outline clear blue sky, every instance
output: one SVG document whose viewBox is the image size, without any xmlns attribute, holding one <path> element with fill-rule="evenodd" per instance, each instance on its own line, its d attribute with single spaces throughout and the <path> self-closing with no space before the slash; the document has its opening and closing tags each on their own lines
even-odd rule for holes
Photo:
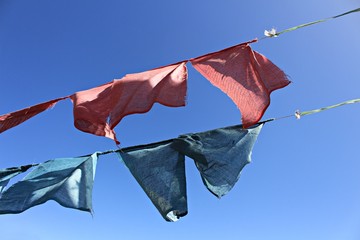
<svg viewBox="0 0 360 240">
<path fill-rule="evenodd" d="M 21 214 L 0 216 L 1 240 L 34 239 L 174 239 L 260 239 L 273 240 L 321 239 L 332 240 L 347 239 L 360 240 L 360 180 L 359 137 L 360 105 L 351 105 L 298 119 L 293 118 L 276 121 L 265 125 L 254 148 L 251 164 L 245 168 L 239 181 L 231 192 L 219 201 L 205 189 L 192 161 L 187 158 L 186 167 L 189 214 L 175 223 L 165 222 L 126 168 L 114 155 L 103 156 L 99 159 L 93 194 L 94 217 L 85 212 L 64 208 L 52 201 L 33 208 Z M 188 0 L 178 1 L 133 1 L 0 0 L 0 115 L 102 84 L 129 73 L 140 72 L 221 49 L 262 36 L 264 30 L 274 27 L 280 30 L 303 23 L 335 15 L 359 7 L 360 2 L 355 0 L 253 1 L 192 1 Z M 263 119 L 291 114 L 297 109 L 308 110 L 359 97 L 360 13 L 347 16 L 252 44 L 253 49 L 265 55 L 289 75 L 293 84 L 272 94 L 272 102 Z M 181 108 L 168 108 L 157 104 L 149 113 L 127 116 L 115 129 L 123 147 L 153 142 L 175 137 L 180 133 L 197 132 L 240 123 L 240 113 L 229 98 L 188 65 L 189 71 L 187 107 Z M 56 104 L 54 108 L 0 135 L 0 168 L 13 167 L 60 157 L 72 157 L 116 148 L 111 140 L 77 131 L 73 126 L 72 103 L 68 100 Z"/>
</svg>

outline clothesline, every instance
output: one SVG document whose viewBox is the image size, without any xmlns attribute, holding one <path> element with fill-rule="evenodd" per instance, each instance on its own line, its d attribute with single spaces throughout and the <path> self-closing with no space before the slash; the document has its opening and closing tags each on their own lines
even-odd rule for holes
<svg viewBox="0 0 360 240">
<path fill-rule="evenodd" d="M 196 133 L 183 134 L 176 138 L 148 144 L 128 147 L 115 150 L 110 150 L 73 158 L 58 158 L 42 163 L 4 169 L 0 169 L 0 214 L 19 213 L 37 205 L 53 200 L 65 207 L 86 211 L 92 213 L 92 191 L 98 156 L 114 153 L 121 159 L 157 209 L 166 221 L 176 221 L 187 214 L 187 202 L 185 172 L 185 156 L 193 159 L 196 167 L 199 171 L 204 184 L 210 192 L 219 198 L 228 193 L 238 181 L 241 171 L 251 160 L 252 149 L 263 125 L 268 122 L 289 117 L 294 115 L 284 116 L 284 117 L 268 119 L 246 129 L 241 125 L 232 126 Z M 354 99 L 330 106 L 303 112 L 298 111 L 294 114 L 297 118 L 353 103 L 359 103 L 360 99 Z M 32 167 L 36 167 L 24 179 L 14 184 L 9 188 L 3 191 L 12 178 L 26 171 Z M 30 195 L 35 197 L 29 198 Z"/>
<path fill-rule="evenodd" d="M 76 93 L 70 96 L 56 99 L 15 112 L 0 116 L 0 133 L 21 123 L 55 105 L 58 101 L 71 98 L 74 103 L 75 126 L 82 131 L 111 138 L 117 140 L 113 128 L 127 114 L 148 112 L 155 102 L 174 107 L 182 106 L 186 89 L 187 71 L 185 63 L 189 61 L 201 74 L 230 97 L 240 109 L 243 119 L 243 124 L 215 129 L 204 132 L 183 134 L 175 138 L 153 143 L 110 150 L 73 158 L 59 158 L 40 163 L 4 169 L 0 169 L 0 214 L 20 213 L 34 206 L 53 200 L 65 207 L 72 208 L 92 213 L 92 191 L 98 156 L 114 153 L 120 158 L 166 221 L 175 221 L 187 214 L 187 201 L 184 156 L 192 158 L 206 188 L 218 198 L 228 193 L 236 183 L 244 166 L 250 163 L 252 149 L 263 125 L 268 122 L 293 117 L 297 118 L 353 103 L 359 103 L 360 99 L 354 99 L 329 106 L 302 112 L 298 111 L 294 114 L 258 122 L 270 103 L 269 95 L 272 91 L 286 86 L 289 82 L 284 73 L 261 54 L 251 50 L 249 44 L 257 40 L 253 40 L 223 50 L 137 74 L 127 74 L 121 82 L 130 81 L 136 88 L 145 86 L 137 84 L 136 80 L 146 80 L 150 86 L 157 85 L 164 79 L 182 85 L 179 97 L 172 102 L 158 89 L 155 98 L 141 106 L 136 111 L 126 108 L 124 112 L 115 112 L 107 107 L 108 102 L 120 109 L 124 107 L 121 102 L 114 103 L 114 99 L 109 99 L 110 93 L 114 92 L 118 94 L 125 92 L 122 86 L 115 86 L 114 81 L 95 88 Z M 249 87 L 244 83 L 232 78 L 232 74 L 237 77 L 239 72 L 231 72 L 237 65 L 244 66 L 254 75 L 252 80 L 261 80 L 259 86 L 268 85 L 268 89 L 255 89 L 255 94 L 237 90 L 243 86 L 228 84 L 232 81 L 219 82 L 219 79 L 228 78 Z M 281 34 L 356 12 L 360 12 L 360 8 L 336 16 L 304 24 L 278 32 L 274 29 L 265 32 L 266 37 L 276 37 Z M 261 96 L 261 105 L 244 106 L 241 98 L 244 93 L 251 98 L 258 96 L 260 92 L 269 94 Z M 79 111 L 75 109 L 92 110 L 91 100 L 99 104 L 99 94 L 106 100 L 101 104 L 105 109 L 98 115 L 93 116 L 94 112 Z M 33 167 L 35 168 L 20 181 L 5 189 L 10 180 Z M 234 51 L 241 57 L 232 62 L 233 57 L 228 58 Z M 218 64 L 215 60 L 223 60 L 220 70 Z M 171 86 L 164 84 L 159 84 L 167 90 Z M 146 97 L 154 97 L 154 93 L 150 91 Z M 280 81 L 270 81 L 276 78 Z M 106 122 L 110 116 L 110 123 Z"/>
<path fill-rule="evenodd" d="M 309 26 L 323 22 L 325 22 L 329 20 L 338 18 L 352 13 L 359 12 L 360 12 L 360 8 L 358 8 L 353 10 L 334 16 L 330 17 L 315 21 L 303 24 L 298 25 L 293 27 L 288 28 L 279 32 L 277 32 L 275 28 L 273 28 L 270 30 L 265 30 L 264 33 L 265 36 L 261 38 L 259 38 L 259 41 L 268 38 L 277 37 L 282 34 L 284 33 L 293 31 L 298 29 L 301 28 Z"/>
<path fill-rule="evenodd" d="M 6 189 L 5 188 L 11 179 L 24 171 L 24 168 L 16 168 L 0 169 L 0 214 L 17 214 L 37 205 L 53 200 L 65 207 L 86 211 L 92 213 L 92 191 L 98 157 L 102 154 L 115 153 L 127 167 L 166 221 L 176 221 L 187 214 L 187 201 L 185 167 L 185 155 L 193 159 L 207 189 L 219 198 L 228 193 L 236 183 L 244 166 L 251 162 L 251 152 L 257 138 L 264 123 L 261 123 L 246 129 L 241 125 L 220 128 L 204 132 L 184 134 L 170 140 L 124 148 L 120 150 L 114 150 L 103 152 L 96 152 L 88 156 L 69 158 L 58 158 L 34 165 L 34 169 L 22 179 Z"/>
<path fill-rule="evenodd" d="M 114 81 L 95 88 L 79 92 L 72 95 L 48 101 L 14 112 L 0 116 L 0 133 L 18 125 L 40 113 L 52 107 L 59 101 L 69 98 L 74 102 L 74 126 L 82 131 L 112 139 L 119 144 L 113 129 L 125 115 L 136 113 L 144 113 L 150 110 L 153 104 L 157 102 L 166 106 L 175 107 L 185 106 L 187 71 L 185 64 L 190 61 L 194 67 L 198 71 L 215 86 L 219 88 L 230 97 L 240 110 L 242 118 L 242 122 L 245 127 L 251 126 L 260 120 L 270 103 L 270 92 L 285 87 L 290 83 L 283 72 L 262 55 L 252 50 L 248 45 L 257 41 L 256 39 L 220 51 L 207 54 L 141 73 L 127 75 L 119 81 Z M 331 17 L 289 28 L 279 32 L 274 29 L 265 32 L 266 37 L 276 37 L 281 34 L 360 11 L 360 7 L 353 10 Z M 133 94 L 142 95 L 142 101 L 131 102 L 131 98 L 126 97 Z M 129 89 L 128 81 L 138 89 L 142 89 L 139 94 Z M 151 86 L 162 85 L 163 88 L 149 90 L 145 82 Z M 241 53 L 235 60 L 229 56 L 234 52 Z M 251 74 L 242 75 L 245 69 L 252 70 Z M 116 98 L 110 96 L 113 92 L 117 94 Z M 104 107 L 100 115 L 98 107 Z M 126 91 L 126 96 L 120 95 Z M 168 98 L 170 91 L 172 98 Z M 167 84 L 164 80 L 172 84 Z"/>
<path fill-rule="evenodd" d="M 148 112 L 156 102 L 168 107 L 182 107 L 186 105 L 187 83 L 188 74 L 186 65 L 188 61 L 199 72 L 212 84 L 229 96 L 241 112 L 242 123 L 245 128 L 254 125 L 259 121 L 270 104 L 270 94 L 274 91 L 286 87 L 290 82 L 285 73 L 278 67 L 263 55 L 251 49 L 250 44 L 258 41 L 254 39 L 219 51 L 206 54 L 195 58 L 153 69 L 140 73 L 128 74 L 121 78 L 94 88 L 78 92 L 66 97 L 56 99 L 0 116 L 0 133 L 18 125 L 55 105 L 58 101 L 70 98 L 73 103 L 73 109 L 74 125 L 78 130 L 99 136 L 110 138 L 119 144 L 114 129 L 124 117 L 131 114 Z"/>
</svg>

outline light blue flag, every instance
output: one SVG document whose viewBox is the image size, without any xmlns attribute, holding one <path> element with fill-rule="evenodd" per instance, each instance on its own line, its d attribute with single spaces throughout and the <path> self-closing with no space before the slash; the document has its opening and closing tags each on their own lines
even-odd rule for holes
<svg viewBox="0 0 360 240">
<path fill-rule="evenodd" d="M 205 132 L 188 134 L 184 134 L 173 140 L 171 147 L 183 154 L 193 159 L 201 175 L 203 182 L 210 192 L 219 198 L 228 193 L 239 179 L 241 171 L 246 164 L 250 163 L 251 159 L 251 155 L 254 144 L 263 125 L 264 124 L 259 124 L 245 130 L 241 125 L 229 127 L 221 128 Z"/>
<path fill-rule="evenodd" d="M 71 158 L 61 158 L 47 161 L 39 165 L 35 168 L 22 180 L 16 183 L 4 191 L 0 199 L 0 214 L 20 213 L 34 206 L 44 203 L 49 200 L 53 200 L 65 207 L 77 209 L 85 211 L 92 212 L 92 192 L 97 160 L 97 152 L 90 156 Z"/>
<path fill-rule="evenodd" d="M 184 155 L 181 154 L 174 150 L 170 147 L 171 141 L 166 141 L 162 142 L 126 148 L 117 152 L 127 167 L 161 214 L 166 221 L 176 221 L 187 214 L 187 202 Z"/>
</svg>

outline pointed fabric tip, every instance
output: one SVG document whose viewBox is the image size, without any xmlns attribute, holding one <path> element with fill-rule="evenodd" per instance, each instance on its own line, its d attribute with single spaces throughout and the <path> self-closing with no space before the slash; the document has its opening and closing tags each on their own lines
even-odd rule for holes
<svg viewBox="0 0 360 240">
<path fill-rule="evenodd" d="M 220 198 L 226 194 L 231 190 L 238 180 L 241 172 L 245 165 L 251 162 L 251 155 L 253 147 L 263 125 L 263 123 L 244 130 L 241 125 L 217 129 L 209 131 L 198 133 L 180 135 L 178 138 L 174 139 L 171 147 L 175 150 L 193 159 L 199 171 L 204 184 L 211 193 Z"/>
<path fill-rule="evenodd" d="M 42 112 L 52 107 L 58 102 L 65 99 L 69 98 L 68 96 L 52 100 L 32 106 L 24 109 L 13 112 L 0 116 L 0 133 L 1 133 L 22 123 Z"/>
<path fill-rule="evenodd" d="M 100 136 L 104 136 L 114 140 L 118 144 L 114 130 L 116 126 L 126 115 L 138 113 L 145 113 L 149 111 L 156 102 L 169 107 L 178 107 L 185 106 L 186 93 L 187 89 L 187 76 L 186 61 L 179 63 L 139 73 L 129 74 L 122 78 L 95 88 L 75 93 L 71 98 L 74 104 L 74 123 L 75 127 L 82 131 Z"/>
<path fill-rule="evenodd" d="M 280 69 L 264 56 L 254 51 L 250 48 L 249 43 L 256 42 L 254 41 L 244 43 L 216 52 L 212 53 L 196 58 L 190 60 L 195 69 L 199 71 L 205 78 L 229 96 L 239 109 L 241 113 L 243 126 L 247 128 L 255 124 L 260 120 L 270 103 L 270 95 L 272 91 L 285 87 L 290 83 L 284 72 Z"/>
<path fill-rule="evenodd" d="M 170 148 L 171 142 L 161 142 L 129 148 L 127 150 L 123 149 L 124 152 L 118 152 L 119 157 L 121 158 L 139 184 L 166 221 L 176 221 L 187 214 L 187 198 L 186 189 L 185 166 L 185 156 Z"/>
<path fill-rule="evenodd" d="M 54 200 L 64 207 L 77 209 L 84 211 L 92 212 L 92 192 L 97 160 L 97 152 L 92 155 L 87 157 L 69 158 L 61 158 L 48 161 L 39 165 L 22 180 L 16 183 L 4 191 L 0 199 L 0 214 L 11 214 L 20 213 L 34 206 L 45 203 L 49 200 Z"/>
</svg>

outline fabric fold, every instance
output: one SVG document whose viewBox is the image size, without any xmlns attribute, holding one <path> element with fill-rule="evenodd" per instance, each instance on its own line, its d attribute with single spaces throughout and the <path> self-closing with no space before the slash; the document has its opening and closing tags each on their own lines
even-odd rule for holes
<svg viewBox="0 0 360 240">
<path fill-rule="evenodd" d="M 59 98 L 35 105 L 24 109 L 9 113 L 0 116 L 0 133 L 1 133 L 24 122 L 42 112 L 52 107 L 58 102 L 65 99 L 70 98 L 68 97 L 61 97 L 63 98 Z"/>
<path fill-rule="evenodd" d="M 92 192 L 97 160 L 97 152 L 90 156 L 73 158 L 61 158 L 47 161 L 39 165 L 35 168 L 22 180 L 14 184 L 4 191 L 0 199 L 0 214 L 11 214 L 20 213 L 28 209 L 37 205 L 42 204 L 49 200 L 54 200 L 64 207 L 87 211 L 92 213 Z"/>
<path fill-rule="evenodd" d="M 249 44 L 258 41 L 255 40 L 244 43 L 216 52 L 207 54 L 190 60 L 193 67 L 215 86 L 228 95 L 240 110 L 242 117 L 242 123 L 245 128 L 249 127 L 255 124 L 260 120 L 270 103 L 270 95 L 272 91 L 282 88 L 288 85 L 290 82 L 284 72 L 280 69 L 264 56 L 252 50 Z"/>
<path fill-rule="evenodd" d="M 180 135 L 179 137 L 173 140 L 171 147 L 175 150 L 193 159 L 205 185 L 209 191 L 219 198 L 228 193 L 233 187 L 238 180 L 243 167 L 251 161 L 251 155 L 254 144 L 261 129 L 264 124 L 258 124 L 258 125 L 245 129 L 240 125 L 229 127 L 221 128 L 209 131 L 198 133 Z"/>
<path fill-rule="evenodd" d="M 122 78 L 95 88 L 75 93 L 71 97 L 74 104 L 74 121 L 75 127 L 82 131 L 100 136 L 104 136 L 114 140 L 119 144 L 114 131 L 115 126 L 127 115 L 131 114 L 148 112 L 156 102 L 169 107 L 178 107 L 185 106 L 187 86 L 187 73 L 186 62 L 183 62 L 158 68 L 144 72 L 126 75 Z"/>
<path fill-rule="evenodd" d="M 25 166 L 8 168 L 4 169 L 0 169 L 0 197 L 2 192 L 8 183 L 11 179 L 12 178 L 26 171 L 34 165 L 27 165 Z"/>
<path fill-rule="evenodd" d="M 164 142 L 132 147 L 120 150 L 117 152 L 134 177 L 163 217 L 167 221 L 176 221 L 187 214 L 187 202 L 184 155 L 181 154 L 171 148 L 171 141 L 164 141 Z"/>
</svg>

